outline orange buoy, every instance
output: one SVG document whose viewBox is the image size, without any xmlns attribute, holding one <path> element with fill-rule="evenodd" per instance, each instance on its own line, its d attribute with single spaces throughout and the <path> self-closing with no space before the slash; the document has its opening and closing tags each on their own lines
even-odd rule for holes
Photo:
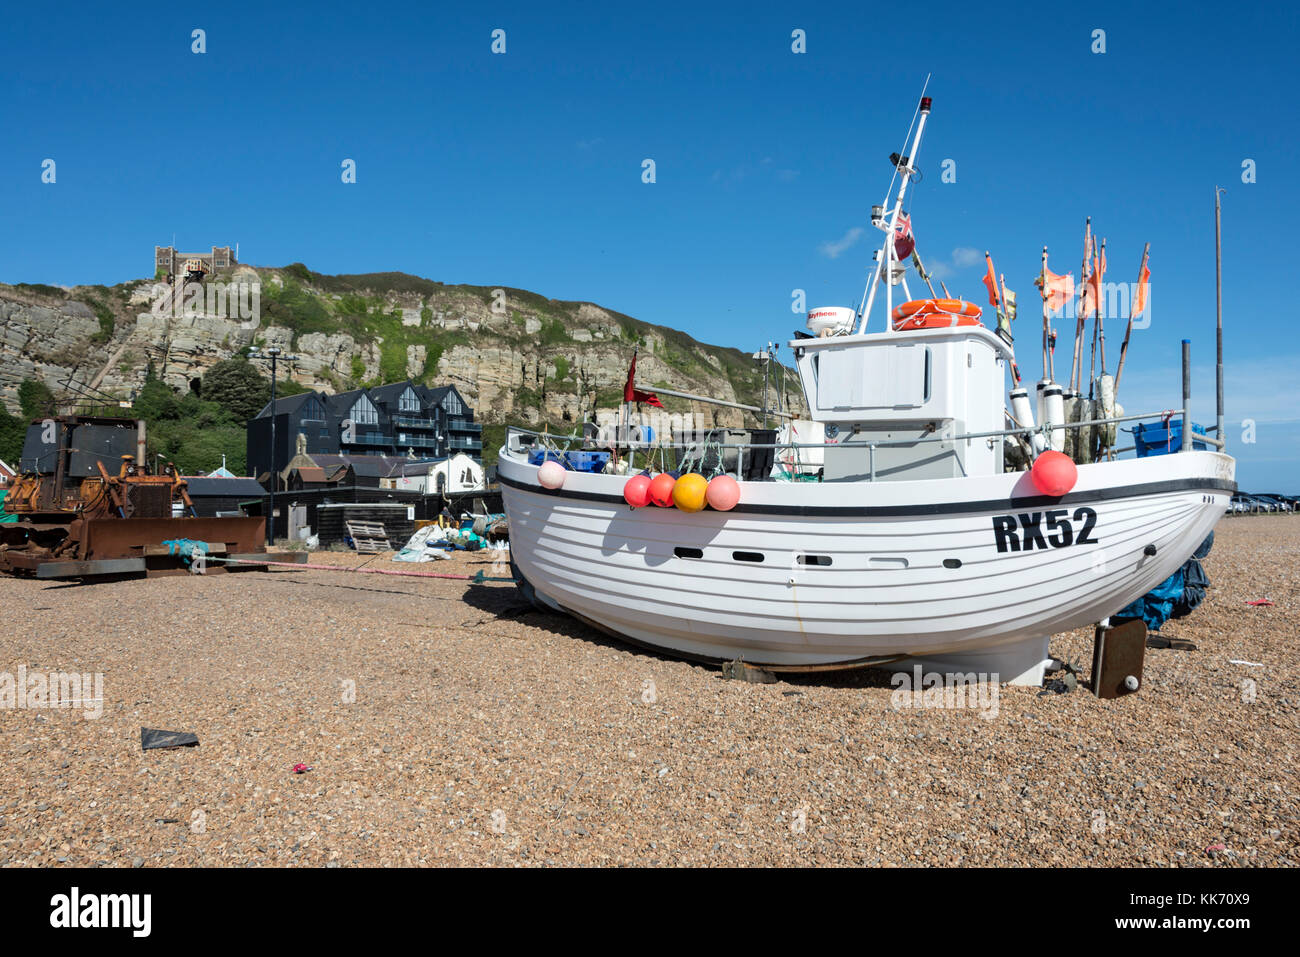
<svg viewBox="0 0 1300 957">
<path fill-rule="evenodd" d="M 679 510 L 690 513 L 702 511 L 705 507 L 708 482 L 703 476 L 695 473 L 687 473 L 677 480 L 674 486 L 672 495 L 674 503 Z"/>
</svg>

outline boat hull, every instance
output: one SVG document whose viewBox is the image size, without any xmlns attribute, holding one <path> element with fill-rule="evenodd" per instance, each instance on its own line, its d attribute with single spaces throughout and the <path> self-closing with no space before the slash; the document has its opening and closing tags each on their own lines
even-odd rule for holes
<svg viewBox="0 0 1300 957">
<path fill-rule="evenodd" d="M 1080 466 L 1075 488 L 1063 498 L 1038 495 L 1027 473 L 910 482 L 742 483 L 741 503 L 734 511 L 687 513 L 671 508 L 629 508 L 621 498 L 624 477 L 568 472 L 562 489 L 544 489 L 536 481 L 536 468 L 503 452 L 497 468 L 510 527 L 513 561 L 536 599 L 633 641 L 682 656 L 710 660 L 737 659 L 773 668 L 832 667 L 910 657 L 934 658 L 987 652 L 1096 622 L 1148 591 L 1182 565 L 1225 513 L 1235 487 L 1233 459 L 1220 453 L 1198 452 Z"/>
</svg>

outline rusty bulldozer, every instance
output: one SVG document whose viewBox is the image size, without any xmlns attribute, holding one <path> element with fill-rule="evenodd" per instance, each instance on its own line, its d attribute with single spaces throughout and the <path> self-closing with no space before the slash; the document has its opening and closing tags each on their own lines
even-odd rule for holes
<svg viewBox="0 0 1300 957">
<path fill-rule="evenodd" d="M 49 579 L 150 576 L 188 573 L 196 547 L 206 556 L 200 567 L 207 573 L 223 573 L 228 570 L 266 569 L 259 561 L 303 561 L 303 553 L 268 553 L 265 548 L 265 519 L 258 517 L 198 517 L 184 480 L 171 463 L 152 475 L 145 461 L 145 422 L 107 417 L 72 415 L 46 419 L 29 425 L 18 472 L 4 500 L 3 509 L 18 520 L 0 524 L 0 572 Z"/>
</svg>

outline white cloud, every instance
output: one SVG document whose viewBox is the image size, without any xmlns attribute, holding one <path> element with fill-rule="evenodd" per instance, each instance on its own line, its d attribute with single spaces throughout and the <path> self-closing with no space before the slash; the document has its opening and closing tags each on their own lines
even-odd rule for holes
<svg viewBox="0 0 1300 957">
<path fill-rule="evenodd" d="M 825 241 L 819 245 L 819 251 L 828 258 L 835 259 L 857 243 L 861 237 L 864 231 L 862 227 L 852 227 L 837 241 Z"/>
<path fill-rule="evenodd" d="M 967 268 L 974 265 L 979 262 L 981 258 L 981 254 L 979 250 L 971 247 L 956 247 L 952 253 L 952 263 L 957 268 Z"/>
</svg>

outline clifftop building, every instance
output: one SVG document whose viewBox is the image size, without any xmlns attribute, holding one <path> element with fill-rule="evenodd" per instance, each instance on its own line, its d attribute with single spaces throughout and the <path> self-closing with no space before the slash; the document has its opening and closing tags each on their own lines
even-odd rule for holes
<svg viewBox="0 0 1300 957">
<path fill-rule="evenodd" d="M 179 252 L 173 247 L 155 246 L 155 265 L 154 276 L 158 275 L 159 271 L 176 276 L 181 275 L 181 268 L 186 260 L 197 259 L 204 263 L 209 273 L 221 268 L 228 268 L 238 264 L 232 247 L 212 247 L 209 253 L 187 253 Z"/>
<path fill-rule="evenodd" d="M 482 464 L 482 426 L 473 422 L 473 413 L 454 386 L 432 388 L 407 381 L 368 389 L 362 388 L 334 395 L 310 392 L 277 399 L 273 408 L 270 402 L 247 425 L 247 463 L 250 474 L 257 478 L 271 471 L 271 420 L 275 417 L 276 466 L 282 471 L 299 451 L 308 455 L 403 456 L 424 459 L 446 458 L 462 452 Z"/>
</svg>

